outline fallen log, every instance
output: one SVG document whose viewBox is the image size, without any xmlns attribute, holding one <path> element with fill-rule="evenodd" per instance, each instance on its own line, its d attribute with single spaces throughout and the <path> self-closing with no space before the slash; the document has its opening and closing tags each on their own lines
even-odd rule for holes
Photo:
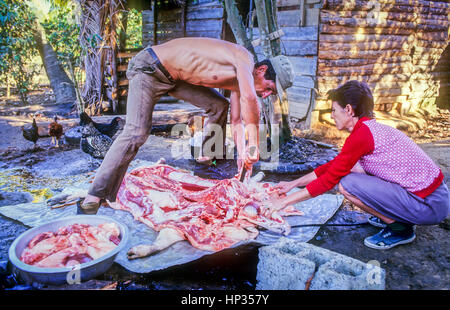
<svg viewBox="0 0 450 310">
<path fill-rule="evenodd" d="M 413 41 L 415 42 L 416 46 L 424 47 L 441 48 L 445 49 L 447 47 L 448 43 L 448 41 L 433 41 L 417 39 Z"/>
<path fill-rule="evenodd" d="M 341 85 L 350 80 L 354 80 L 363 81 L 367 83 L 371 83 L 378 82 L 382 83 L 399 82 L 404 82 L 409 81 L 410 75 L 401 74 L 385 75 L 360 75 L 356 74 L 354 75 L 340 76 L 338 77 L 318 76 L 318 82 L 320 86 L 320 83 L 335 84 Z"/>
<path fill-rule="evenodd" d="M 406 40 L 397 40 L 393 37 L 389 42 L 388 40 L 379 42 L 373 41 L 362 42 L 352 43 L 333 43 L 323 42 L 321 39 L 319 42 L 319 50 L 324 51 L 336 51 L 334 50 L 343 51 L 369 51 L 374 50 L 376 51 L 381 50 L 404 49 L 409 49 L 413 46 Z"/>
<path fill-rule="evenodd" d="M 428 91 L 422 92 L 412 92 L 408 94 L 408 99 L 422 99 L 431 98 L 435 98 L 439 96 L 439 91 L 435 91 L 429 90 Z"/>
<path fill-rule="evenodd" d="M 409 86 L 405 84 L 403 87 L 398 86 L 393 83 L 392 83 L 390 88 L 379 89 L 372 86 L 370 86 L 375 84 L 371 83 L 369 84 L 368 84 L 373 96 L 376 97 L 395 97 L 399 96 L 406 95 L 410 92 L 410 90 Z M 341 85 L 329 84 L 324 84 L 319 90 L 317 97 L 320 100 L 327 99 L 327 91 L 333 89 Z"/>
<path fill-rule="evenodd" d="M 424 54 L 439 55 L 439 56 L 444 52 L 444 48 L 422 47 L 424 46 L 415 46 L 414 50 L 414 54 Z"/>
<path fill-rule="evenodd" d="M 425 65 L 426 66 L 432 66 L 438 64 L 439 60 L 440 59 L 433 59 L 429 60 L 425 59 L 426 60 L 418 59 L 413 59 L 411 63 L 416 66 L 416 65 L 419 66 Z"/>
<path fill-rule="evenodd" d="M 389 57 L 407 55 L 409 54 L 409 52 L 401 49 L 394 49 L 390 50 L 381 50 L 377 51 L 373 50 L 369 51 L 325 51 L 319 50 L 318 56 L 322 59 L 330 59 L 332 60 L 354 58 L 368 58 L 379 59 L 383 57 Z"/>
<path fill-rule="evenodd" d="M 448 33 L 446 32 L 419 32 L 415 34 L 416 38 L 416 39 L 430 41 L 447 41 L 449 37 Z"/>
<path fill-rule="evenodd" d="M 398 102 L 406 102 L 407 98 L 407 95 L 401 95 L 397 96 L 374 96 L 374 104 L 386 104 Z"/>
<path fill-rule="evenodd" d="M 409 1 L 407 0 L 377 0 L 377 4 L 379 4 L 379 8 L 381 11 L 412 12 L 420 10 L 422 12 L 429 12 L 433 13 L 440 12 L 443 14 L 447 13 L 449 9 L 449 4 L 442 2 L 436 2 L 420 0 Z M 328 10 L 355 11 L 369 11 L 374 9 L 375 5 L 373 2 L 365 0 L 354 0 L 350 1 L 334 0 L 327 0 L 323 8 Z"/>
<path fill-rule="evenodd" d="M 377 11 L 375 17 L 381 20 L 388 20 L 404 22 L 419 22 L 432 24 L 436 24 L 440 21 L 448 21 L 446 14 L 427 14 L 421 13 L 416 10 L 412 12 L 399 12 L 385 11 L 379 10 L 381 11 Z M 370 11 L 338 11 L 322 10 L 320 14 L 326 14 L 322 16 L 328 16 L 336 18 L 358 18 L 362 19 L 373 18 Z"/>
<path fill-rule="evenodd" d="M 440 59 L 442 54 L 430 54 L 425 52 L 423 53 L 414 54 L 413 53 L 412 58 L 413 61 L 417 59 L 428 60 L 436 59 L 438 60 Z"/>
<path fill-rule="evenodd" d="M 400 89 L 404 92 L 410 91 L 409 83 L 407 82 L 387 82 L 389 83 L 381 82 L 366 82 L 372 92 L 377 92 L 385 90 L 389 91 L 391 89 Z M 334 83 L 327 83 L 326 82 L 318 84 L 318 87 L 319 95 L 324 94 L 329 90 L 337 87 L 341 85 L 340 84 Z"/>
<path fill-rule="evenodd" d="M 441 20 L 429 20 L 409 21 L 400 21 L 385 19 L 379 16 L 377 18 L 359 17 L 341 17 L 333 13 L 327 13 L 328 11 L 324 10 L 321 15 L 321 22 L 325 24 L 343 26 L 348 27 L 379 28 L 399 28 L 413 30 L 419 30 L 427 32 L 442 31 L 446 31 L 448 28 L 448 22 Z"/>
<path fill-rule="evenodd" d="M 324 14 L 321 14 L 321 22 L 324 24 L 339 26 L 351 27 L 356 28 L 356 27 L 365 28 L 398 28 L 405 29 L 416 30 L 418 25 L 412 22 L 401 22 L 386 20 L 381 20 L 381 19 L 374 21 L 372 19 L 364 18 L 354 18 L 356 17 L 348 18 L 342 18 L 331 15 L 324 12 Z"/>
<path fill-rule="evenodd" d="M 417 31 L 430 32 L 442 32 L 446 33 L 448 30 L 448 24 L 439 22 L 438 24 L 420 23 L 417 24 Z"/>
<path fill-rule="evenodd" d="M 412 58 L 408 55 L 400 55 L 402 56 L 383 57 L 382 59 L 372 58 L 366 58 L 344 59 L 331 60 L 329 59 L 323 59 L 319 58 L 318 61 L 319 66 L 324 66 L 342 67 L 359 66 L 373 64 L 383 64 L 396 63 L 411 62 Z"/>
<path fill-rule="evenodd" d="M 377 103 L 374 103 L 374 111 L 384 111 L 388 112 L 394 110 L 400 110 L 403 105 L 408 103 L 408 99 L 404 96 L 397 96 L 399 97 L 394 97 L 378 99 L 373 100 Z M 316 105 L 313 111 L 331 111 L 331 101 L 327 100 L 317 100 Z"/>
<path fill-rule="evenodd" d="M 405 21 L 410 21 L 408 22 L 414 21 L 418 18 L 419 14 L 415 13 L 404 12 L 400 13 L 396 12 L 385 12 L 379 11 L 381 12 L 377 12 L 377 17 L 382 20 Z M 334 17 L 339 18 L 366 18 L 371 16 L 369 11 L 334 11 L 322 10 L 321 14 L 327 14 Z"/>
<path fill-rule="evenodd" d="M 361 34 L 356 34 L 321 34 L 319 38 L 319 42 L 340 43 L 349 43 L 370 42 L 382 42 L 391 40 L 393 37 L 393 35 L 375 34 Z M 395 35 L 395 40 L 399 41 L 414 42 L 416 41 L 414 34 L 408 35 Z"/>
<path fill-rule="evenodd" d="M 325 67 L 344 67 L 361 66 L 374 64 L 380 64 L 403 63 L 412 63 L 412 58 L 408 55 L 401 55 L 403 56 L 384 57 L 380 59 L 378 58 L 366 58 L 344 59 L 340 59 L 334 60 L 328 59 L 324 59 L 318 58 L 318 64 L 319 69 Z"/>
<path fill-rule="evenodd" d="M 322 33 L 337 34 L 335 33 L 346 34 L 379 34 L 390 35 L 394 34 L 399 35 L 409 35 L 414 34 L 414 29 L 392 28 L 371 28 L 357 27 L 359 28 L 352 27 L 340 26 L 325 24 L 321 24 L 320 29 Z"/>
<path fill-rule="evenodd" d="M 386 65 L 381 64 L 379 65 L 371 65 L 355 67 L 345 68 L 334 68 L 332 67 L 320 68 L 318 75 L 321 76 L 331 76 L 352 75 L 356 74 L 361 75 L 371 75 L 394 74 L 409 74 L 415 71 L 411 64 L 384 64 Z"/>
</svg>

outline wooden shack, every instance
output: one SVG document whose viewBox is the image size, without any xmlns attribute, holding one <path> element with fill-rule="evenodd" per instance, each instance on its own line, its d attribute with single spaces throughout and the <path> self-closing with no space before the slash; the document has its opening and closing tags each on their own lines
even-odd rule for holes
<svg viewBox="0 0 450 310">
<path fill-rule="evenodd" d="M 281 39 L 281 53 L 290 57 L 296 74 L 293 85 L 287 92 L 290 119 L 293 125 L 306 128 L 319 121 L 329 119 L 330 104 L 326 99 L 326 92 L 349 80 L 354 79 L 367 82 L 373 91 L 377 110 L 403 115 L 422 109 L 430 109 L 438 105 L 448 108 L 450 83 L 449 56 L 448 48 L 450 4 L 446 1 L 405 0 L 277 0 L 277 25 L 283 32 Z M 235 41 L 227 22 L 227 15 L 221 0 L 188 0 L 185 5 L 161 7 L 156 5 L 156 1 L 142 1 L 142 46 L 158 44 L 177 37 L 209 37 Z M 120 51 L 118 55 L 119 101 L 125 106 L 128 84 L 125 74 L 127 61 L 138 51 Z M 256 44 L 259 34 L 258 28 L 246 20 L 247 30 L 251 40 Z M 253 1 L 236 1 L 244 18 L 251 12 L 250 6 Z M 254 45 L 259 60 L 264 58 L 260 45 Z"/>
</svg>

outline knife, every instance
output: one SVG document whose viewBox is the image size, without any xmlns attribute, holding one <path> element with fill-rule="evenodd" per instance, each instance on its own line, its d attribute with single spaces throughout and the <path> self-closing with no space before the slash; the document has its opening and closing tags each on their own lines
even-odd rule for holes
<svg viewBox="0 0 450 310">
<path fill-rule="evenodd" d="M 243 182 L 246 174 L 247 172 L 247 170 L 245 166 L 245 163 L 243 163 L 242 171 L 239 179 L 240 182 Z M 256 150 L 256 146 L 251 146 L 249 150 L 250 155 L 253 156 L 253 154 L 254 154 Z"/>
<path fill-rule="evenodd" d="M 241 183 L 243 182 L 247 171 L 245 167 L 245 162 L 243 165 L 241 174 L 239 180 Z"/>
</svg>

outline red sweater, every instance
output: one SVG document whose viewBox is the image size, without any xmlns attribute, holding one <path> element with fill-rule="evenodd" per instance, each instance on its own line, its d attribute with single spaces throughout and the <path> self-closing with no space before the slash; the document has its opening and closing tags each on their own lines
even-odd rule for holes
<svg viewBox="0 0 450 310">
<path fill-rule="evenodd" d="M 310 183 L 306 187 L 311 196 L 315 197 L 331 189 L 339 183 L 340 179 L 350 173 L 354 165 L 359 161 L 365 172 L 390 182 L 396 183 L 420 197 L 424 198 L 433 192 L 442 182 L 444 176 L 439 168 L 420 147 L 402 132 L 389 126 L 378 123 L 373 119 L 364 117 L 357 122 L 352 132 L 346 140 L 340 153 L 331 161 L 313 170 L 318 178 Z"/>
</svg>

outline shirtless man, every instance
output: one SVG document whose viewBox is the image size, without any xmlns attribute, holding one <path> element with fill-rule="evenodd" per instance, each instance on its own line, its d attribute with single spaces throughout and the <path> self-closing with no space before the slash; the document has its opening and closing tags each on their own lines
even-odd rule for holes
<svg viewBox="0 0 450 310">
<path fill-rule="evenodd" d="M 79 209 L 79 213 L 96 214 L 102 199 L 107 199 L 111 202 L 115 202 L 117 193 L 130 162 L 134 159 L 139 147 L 145 143 L 152 127 L 152 113 L 155 105 L 161 96 L 168 94 L 204 109 L 207 115 L 203 145 L 203 155 L 208 157 L 205 147 L 210 139 L 215 139 L 214 146 L 224 144 L 228 110 L 231 104 L 230 118 L 232 134 L 237 148 L 239 172 L 244 165 L 251 171 L 251 166 L 259 160 L 259 149 L 258 132 L 260 117 L 260 108 L 256 97 L 265 98 L 272 94 L 281 95 L 282 90 L 291 86 L 293 78 L 292 66 L 287 58 L 281 55 L 255 64 L 251 53 L 241 46 L 230 42 L 209 38 L 178 38 L 163 44 L 146 48 L 133 57 L 128 66 L 129 91 L 127 105 L 126 124 L 123 131 L 116 139 L 107 153 L 83 202 Z M 213 88 L 231 90 L 230 102 Z M 222 127 L 222 134 L 215 134 L 214 125 Z M 248 142 L 246 146 L 245 132 L 247 132 Z"/>
</svg>

